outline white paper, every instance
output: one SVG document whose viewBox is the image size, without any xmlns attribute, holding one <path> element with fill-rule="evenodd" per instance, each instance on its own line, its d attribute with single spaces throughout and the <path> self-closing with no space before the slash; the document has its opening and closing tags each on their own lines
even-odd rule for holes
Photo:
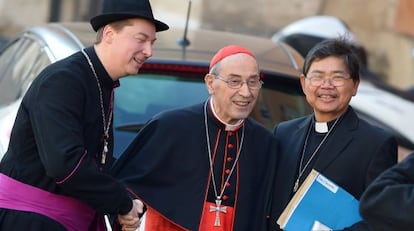
<svg viewBox="0 0 414 231">
<path fill-rule="evenodd" d="M 315 220 L 312 227 L 310 231 L 331 231 L 333 230 L 320 222 L 316 220 Z"/>
<path fill-rule="evenodd" d="M 145 225 L 146 217 L 146 213 L 144 213 L 140 220 L 141 220 L 141 222 L 139 228 L 138 227 L 137 231 L 145 231 Z"/>
</svg>

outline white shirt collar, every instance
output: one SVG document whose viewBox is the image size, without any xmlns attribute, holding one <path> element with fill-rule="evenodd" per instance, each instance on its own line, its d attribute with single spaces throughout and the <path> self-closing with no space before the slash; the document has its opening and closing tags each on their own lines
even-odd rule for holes
<svg viewBox="0 0 414 231">
<path fill-rule="evenodd" d="M 210 100 L 210 107 L 214 116 L 222 123 L 225 125 L 225 130 L 228 131 L 235 131 L 238 127 L 239 129 L 240 123 L 241 125 L 244 121 L 244 119 L 240 119 L 236 124 L 230 124 L 226 123 L 222 120 L 219 117 L 216 113 L 214 107 L 214 103 L 212 97 Z"/>
</svg>

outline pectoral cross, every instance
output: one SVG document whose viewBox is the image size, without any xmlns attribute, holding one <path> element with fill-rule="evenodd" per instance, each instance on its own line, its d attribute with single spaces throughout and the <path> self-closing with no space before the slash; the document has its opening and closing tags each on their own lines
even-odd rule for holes
<svg viewBox="0 0 414 231">
<path fill-rule="evenodd" d="M 210 212 L 216 212 L 216 216 L 214 226 L 218 226 L 222 225 L 220 223 L 220 212 L 227 213 L 226 208 L 228 207 L 223 206 L 222 208 L 221 203 L 222 202 L 221 199 L 217 199 L 216 201 L 215 199 L 216 205 L 217 206 L 210 206 Z"/>
<path fill-rule="evenodd" d="M 299 177 L 295 182 L 293 190 L 294 194 L 298 189 L 299 185 Z"/>
<path fill-rule="evenodd" d="M 105 137 L 104 140 L 104 145 L 101 158 L 101 164 L 105 164 L 106 160 L 106 158 L 108 151 L 108 143 Z"/>
</svg>

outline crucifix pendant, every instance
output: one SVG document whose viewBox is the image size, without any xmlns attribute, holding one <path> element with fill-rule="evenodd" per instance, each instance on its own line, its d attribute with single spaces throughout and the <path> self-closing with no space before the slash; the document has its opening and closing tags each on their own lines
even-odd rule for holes
<svg viewBox="0 0 414 231">
<path fill-rule="evenodd" d="M 299 185 L 299 177 L 295 182 L 293 190 L 294 194 L 298 189 Z"/>
<path fill-rule="evenodd" d="M 106 156 L 108 152 L 108 143 L 106 139 L 104 139 L 104 145 L 101 158 L 101 164 L 105 164 L 106 160 Z"/>
<path fill-rule="evenodd" d="M 226 206 L 221 206 L 221 202 L 222 202 L 220 198 L 219 198 L 215 200 L 216 204 L 216 206 L 210 206 L 210 212 L 216 212 L 216 214 L 214 226 L 221 226 L 220 219 L 220 212 L 227 213 Z"/>
</svg>

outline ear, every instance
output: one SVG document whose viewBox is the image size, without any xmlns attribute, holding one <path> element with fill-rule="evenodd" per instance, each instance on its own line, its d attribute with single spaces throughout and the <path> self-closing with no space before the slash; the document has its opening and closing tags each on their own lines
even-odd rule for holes
<svg viewBox="0 0 414 231">
<path fill-rule="evenodd" d="M 214 91 L 213 84 L 214 76 L 210 74 L 206 74 L 204 79 L 207 89 L 210 94 L 211 95 L 212 95 Z"/>
<path fill-rule="evenodd" d="M 115 34 L 115 32 L 111 25 L 106 25 L 103 30 L 103 41 L 105 41 L 107 43 L 112 43 L 114 34 Z"/>
<path fill-rule="evenodd" d="M 306 82 L 305 82 L 306 80 L 304 75 L 302 73 L 300 76 L 300 81 L 303 93 L 306 95 Z"/>
<path fill-rule="evenodd" d="M 355 96 L 357 93 L 358 88 L 360 81 L 361 80 L 356 80 L 354 81 L 353 94 L 351 95 Z"/>
</svg>

